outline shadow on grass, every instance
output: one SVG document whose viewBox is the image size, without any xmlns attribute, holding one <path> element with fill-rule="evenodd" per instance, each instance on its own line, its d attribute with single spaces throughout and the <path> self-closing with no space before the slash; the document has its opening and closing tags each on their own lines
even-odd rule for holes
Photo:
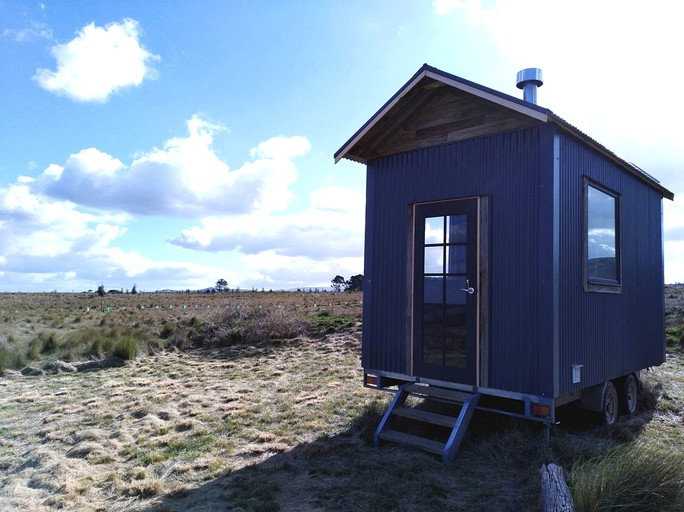
<svg viewBox="0 0 684 512">
<path fill-rule="evenodd" d="M 542 457 L 541 430 L 523 424 L 512 427 L 500 421 L 487 428 L 494 434 L 489 441 L 465 442 L 456 464 L 444 465 L 434 456 L 410 449 L 387 444 L 378 449 L 372 446 L 373 431 L 380 421 L 383 410 L 371 406 L 347 430 L 335 436 L 321 438 L 283 453 L 276 454 L 262 462 L 230 472 L 194 488 L 177 490 L 161 498 L 155 505 L 142 509 L 148 512 L 235 510 L 256 511 L 299 511 L 314 510 L 355 511 L 379 510 L 388 511 L 466 510 L 470 511 L 513 510 L 536 510 L 537 496 L 536 472 Z M 529 465 L 531 472 L 521 471 L 521 465 Z"/>
<path fill-rule="evenodd" d="M 377 510 L 416 511 L 430 510 L 451 511 L 539 511 L 539 469 L 543 463 L 551 461 L 562 462 L 567 466 L 606 452 L 609 447 L 626 440 L 615 433 L 626 428 L 636 433 L 631 422 L 642 428 L 652 417 L 645 411 L 612 427 L 598 427 L 588 417 L 576 418 L 574 424 L 556 427 L 550 444 L 542 440 L 543 426 L 529 422 L 478 411 L 456 461 L 450 465 L 443 465 L 436 457 L 414 450 L 389 444 L 376 449 L 372 445 L 372 436 L 383 411 L 370 407 L 345 432 L 300 445 L 288 452 L 275 454 L 261 462 L 230 472 L 196 487 L 179 489 L 161 498 L 155 505 L 142 509 L 147 512 L 208 511 L 218 510 L 281 511 L 331 510 L 336 512 Z"/>
</svg>

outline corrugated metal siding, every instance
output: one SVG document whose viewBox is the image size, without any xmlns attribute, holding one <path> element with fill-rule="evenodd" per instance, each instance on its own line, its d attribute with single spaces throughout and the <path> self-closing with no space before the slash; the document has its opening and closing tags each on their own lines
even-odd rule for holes
<svg viewBox="0 0 684 512">
<path fill-rule="evenodd" d="M 372 292 L 364 304 L 364 367 L 406 374 L 407 322 L 407 216 L 411 203 L 488 195 L 491 202 L 491 337 L 490 386 L 515 392 L 539 393 L 541 367 L 538 344 L 541 336 L 538 330 L 538 303 L 537 299 L 539 247 L 538 184 L 537 176 L 540 171 L 540 128 L 531 128 L 382 158 L 368 162 L 368 171 L 373 187 L 368 192 L 368 214 L 373 224 L 367 244 L 366 278 Z"/>
<path fill-rule="evenodd" d="M 560 271 L 559 324 L 560 346 L 559 393 L 563 394 L 627 374 L 646 367 L 659 364 L 663 361 L 663 283 L 661 225 L 661 195 L 577 141 L 564 135 L 559 135 L 561 163 L 560 174 Z M 583 207 L 583 176 L 587 176 L 620 194 L 621 218 L 621 234 L 622 294 L 585 292 L 583 284 Z M 571 364 L 583 364 L 581 383 L 573 385 L 571 378 Z"/>
</svg>

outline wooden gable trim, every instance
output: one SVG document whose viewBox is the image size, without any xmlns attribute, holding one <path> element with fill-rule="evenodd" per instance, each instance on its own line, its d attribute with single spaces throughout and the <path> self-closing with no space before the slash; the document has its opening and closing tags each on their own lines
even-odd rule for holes
<svg viewBox="0 0 684 512">
<path fill-rule="evenodd" d="M 335 155 L 335 163 L 339 162 L 342 158 L 347 158 L 364 164 L 368 161 L 364 158 L 357 157 L 348 153 L 368 132 L 372 128 L 407 94 L 414 88 L 416 84 L 426 76 L 426 71 L 422 71 L 413 77 L 406 86 L 397 93 L 381 110 L 377 112 L 347 144 Z"/>
<path fill-rule="evenodd" d="M 435 84 L 426 86 L 428 90 L 445 85 L 459 90 L 486 101 L 494 108 L 498 106 L 518 113 L 537 121 L 547 122 L 547 114 L 536 108 L 531 108 L 501 96 L 451 78 L 424 66 L 405 86 L 401 89 L 372 117 L 366 123 L 335 155 L 334 159 L 336 163 L 345 158 L 362 163 L 367 163 L 367 158 L 351 153 L 359 142 L 389 114 L 391 110 L 425 78 L 434 80 Z M 402 114 L 401 118 L 409 118 L 419 107 L 415 107 Z M 386 143 L 388 137 L 382 137 L 382 141 L 377 142 L 372 146 L 379 147 Z M 431 96 L 429 91 L 427 95 L 427 101 Z"/>
<path fill-rule="evenodd" d="M 452 79 L 431 71 L 426 71 L 426 76 L 432 78 L 452 87 L 459 89 L 474 96 L 481 98 L 492 103 L 497 104 L 509 109 L 525 115 L 539 121 L 546 122 L 548 117 L 546 113 L 525 106 L 513 101 L 508 100 L 498 95 L 493 94 L 486 91 Z"/>
</svg>

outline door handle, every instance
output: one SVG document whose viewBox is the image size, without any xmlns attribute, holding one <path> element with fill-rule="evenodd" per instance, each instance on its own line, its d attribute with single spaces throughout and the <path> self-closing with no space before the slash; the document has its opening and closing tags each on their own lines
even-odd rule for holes
<svg viewBox="0 0 684 512">
<path fill-rule="evenodd" d="M 475 289 L 471 286 L 470 285 L 468 278 L 466 281 L 466 287 L 468 288 L 463 288 L 460 290 L 466 292 L 470 295 L 474 294 L 475 293 Z"/>
</svg>

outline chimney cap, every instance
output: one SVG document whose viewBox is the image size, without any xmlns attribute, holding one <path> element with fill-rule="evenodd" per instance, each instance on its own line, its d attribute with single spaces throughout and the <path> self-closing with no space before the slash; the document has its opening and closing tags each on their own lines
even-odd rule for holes
<svg viewBox="0 0 684 512">
<path fill-rule="evenodd" d="M 542 70 L 539 68 L 527 68 L 522 70 L 517 73 L 517 84 L 516 84 L 519 89 L 524 89 L 525 83 L 531 83 L 538 87 L 543 85 L 542 74 Z"/>
</svg>

